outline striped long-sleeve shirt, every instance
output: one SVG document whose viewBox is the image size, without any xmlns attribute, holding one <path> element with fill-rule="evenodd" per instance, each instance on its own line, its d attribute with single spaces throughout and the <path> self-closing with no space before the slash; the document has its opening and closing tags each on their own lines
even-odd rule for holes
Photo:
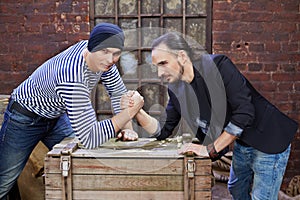
<svg viewBox="0 0 300 200">
<path fill-rule="evenodd" d="M 24 106 L 29 110 L 43 117 L 50 118 L 56 118 L 67 112 L 72 127 L 76 135 L 84 146 L 88 148 L 92 148 L 96 147 L 115 136 L 114 128 L 110 119 L 98 121 L 90 99 L 90 93 L 97 83 L 101 80 L 107 91 L 110 97 L 115 114 L 121 111 L 119 102 L 121 95 L 126 92 L 126 88 L 115 65 L 110 68 L 107 72 L 101 72 L 95 73 L 89 70 L 83 58 L 82 52 L 87 47 L 87 41 L 85 40 L 74 45 L 57 55 L 53 57 L 37 68 L 33 74 L 16 88 L 12 94 L 12 98 Z"/>
</svg>

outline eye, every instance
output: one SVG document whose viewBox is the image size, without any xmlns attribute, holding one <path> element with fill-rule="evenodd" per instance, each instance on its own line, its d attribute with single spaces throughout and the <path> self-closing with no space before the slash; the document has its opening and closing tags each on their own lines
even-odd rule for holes
<svg viewBox="0 0 300 200">
<path fill-rule="evenodd" d="M 167 64 L 169 63 L 166 61 L 162 61 L 157 64 L 157 65 L 161 67 L 166 65 Z"/>
<path fill-rule="evenodd" d="M 116 51 L 118 52 L 113 53 L 114 58 L 115 57 L 119 57 L 121 55 L 121 51 Z"/>
<path fill-rule="evenodd" d="M 109 53 L 109 50 L 104 48 L 104 49 L 101 50 L 102 52 L 106 54 Z"/>
</svg>

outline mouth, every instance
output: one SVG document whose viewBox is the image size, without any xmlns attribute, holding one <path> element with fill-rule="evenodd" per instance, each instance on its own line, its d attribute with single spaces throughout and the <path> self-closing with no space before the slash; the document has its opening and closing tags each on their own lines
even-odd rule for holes
<svg viewBox="0 0 300 200">
<path fill-rule="evenodd" d="M 109 70 L 111 68 L 112 64 L 108 64 L 110 65 L 104 65 L 103 67 L 105 70 Z"/>
</svg>

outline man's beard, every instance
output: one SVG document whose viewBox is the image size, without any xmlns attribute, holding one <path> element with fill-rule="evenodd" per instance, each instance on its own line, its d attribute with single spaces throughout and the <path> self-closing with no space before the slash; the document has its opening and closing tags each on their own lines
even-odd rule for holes
<svg viewBox="0 0 300 200">
<path fill-rule="evenodd" d="M 183 72 L 184 74 L 184 66 L 182 65 L 177 61 L 178 64 L 180 68 L 180 70 L 177 76 L 172 76 L 174 77 L 173 81 L 169 82 L 170 83 L 174 83 L 182 80 Z"/>
</svg>

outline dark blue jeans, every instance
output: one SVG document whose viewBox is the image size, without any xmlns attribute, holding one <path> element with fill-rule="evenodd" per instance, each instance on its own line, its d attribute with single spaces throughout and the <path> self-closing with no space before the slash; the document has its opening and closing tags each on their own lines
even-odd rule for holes
<svg viewBox="0 0 300 200">
<path fill-rule="evenodd" d="M 230 173 L 230 178 L 228 184 L 228 188 L 234 200 L 278 200 L 278 195 L 286 167 L 290 152 L 290 145 L 283 153 L 273 154 L 267 154 L 260 151 L 252 147 L 247 147 L 235 142 L 234 146 L 233 157 Z"/>
<path fill-rule="evenodd" d="M 66 137 L 75 137 L 68 118 L 66 114 L 56 119 L 48 119 L 40 117 L 29 117 L 20 113 L 15 110 L 10 111 L 6 109 L 3 122 L 0 133 L 0 199 L 5 199 L 5 197 L 17 180 L 18 177 L 22 171 L 31 153 L 39 141 L 41 141 L 50 149 Z M 8 106 L 9 107 L 12 102 L 10 102 Z"/>
</svg>

